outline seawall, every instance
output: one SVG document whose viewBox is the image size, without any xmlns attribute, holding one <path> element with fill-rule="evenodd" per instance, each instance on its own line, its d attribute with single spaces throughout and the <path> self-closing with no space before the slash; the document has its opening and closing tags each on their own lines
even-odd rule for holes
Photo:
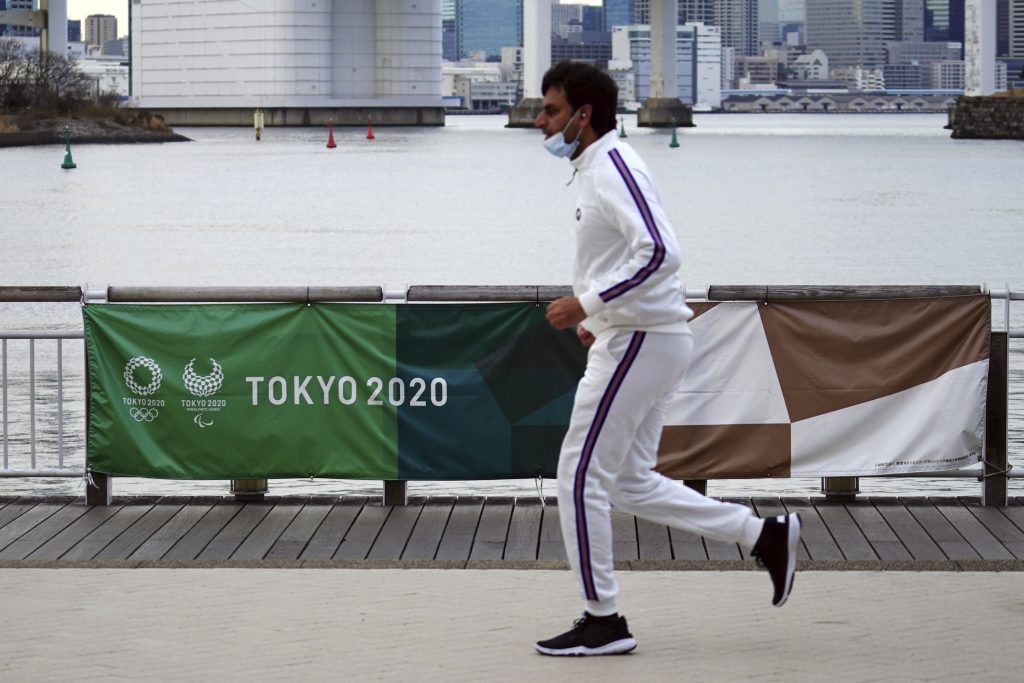
<svg viewBox="0 0 1024 683">
<path fill-rule="evenodd" d="M 444 126 L 445 109 L 440 107 L 365 107 L 341 108 L 306 107 L 262 108 L 265 126 L 301 127 L 306 126 L 366 126 L 371 119 L 374 126 Z M 255 107 L 213 108 L 148 108 L 149 112 L 158 115 L 170 126 L 230 126 L 253 127 Z"/>
<path fill-rule="evenodd" d="M 40 145 L 64 145 L 63 133 L 66 128 L 71 136 L 71 144 L 128 144 L 146 142 L 165 142 L 190 141 L 187 137 L 177 134 L 157 119 L 147 116 L 145 125 L 126 125 L 111 118 L 105 119 L 81 119 L 63 118 L 43 119 L 35 122 L 32 130 L 9 132 L 0 132 L 0 148 Z"/>
<path fill-rule="evenodd" d="M 949 110 L 949 123 L 947 127 L 952 130 L 951 137 L 958 139 L 1003 139 L 1024 140 L 1024 96 L 959 97 L 954 107 Z"/>
</svg>

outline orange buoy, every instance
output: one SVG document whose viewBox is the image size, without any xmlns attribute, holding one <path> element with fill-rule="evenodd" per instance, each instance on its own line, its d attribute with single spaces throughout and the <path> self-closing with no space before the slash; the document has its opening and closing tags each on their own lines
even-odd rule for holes
<svg viewBox="0 0 1024 683">
<path fill-rule="evenodd" d="M 367 132 L 366 139 L 371 140 L 375 139 L 372 127 L 372 115 L 368 119 L 368 128 Z"/>
<path fill-rule="evenodd" d="M 329 135 L 326 147 L 330 149 L 336 148 L 335 140 L 333 134 L 333 125 L 329 125 Z"/>
</svg>

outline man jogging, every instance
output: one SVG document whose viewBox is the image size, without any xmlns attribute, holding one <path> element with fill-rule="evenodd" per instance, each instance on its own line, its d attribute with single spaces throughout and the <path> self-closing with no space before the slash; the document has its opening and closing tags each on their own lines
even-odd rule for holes
<svg viewBox="0 0 1024 683">
<path fill-rule="evenodd" d="M 761 521 L 746 506 L 714 500 L 654 471 L 664 415 L 691 359 L 693 341 L 687 322 L 691 318 L 677 274 L 680 263 L 679 247 L 647 168 L 631 147 L 619 140 L 616 133 L 617 87 L 608 75 L 588 64 L 563 62 L 551 68 L 542 79 L 543 106 L 534 123 L 545 133 L 544 147 L 555 156 L 568 157 L 578 176 L 579 195 L 574 214 L 576 250 L 573 296 L 560 298 L 549 305 L 546 318 L 558 330 L 575 326 L 580 341 L 589 348 L 585 373 L 577 388 L 572 415 L 557 466 L 560 522 L 567 553 L 586 607 L 570 631 L 536 644 L 537 651 L 549 655 L 587 655 L 620 654 L 633 650 L 637 644 L 617 610 L 618 587 L 613 574 L 611 507 L 692 533 L 743 546 L 767 568 L 774 586 L 773 605 L 782 606 L 792 587 L 801 521 L 796 513 Z"/>
</svg>

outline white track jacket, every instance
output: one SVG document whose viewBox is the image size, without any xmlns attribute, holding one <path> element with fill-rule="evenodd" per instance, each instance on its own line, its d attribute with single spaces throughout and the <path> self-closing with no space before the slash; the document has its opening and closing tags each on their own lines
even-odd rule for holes
<svg viewBox="0 0 1024 683">
<path fill-rule="evenodd" d="M 680 266 L 679 246 L 646 165 L 629 145 L 619 140 L 614 128 L 585 149 L 572 163 L 579 175 L 579 195 L 575 211 L 576 253 L 573 290 L 588 317 L 581 324 L 595 336 L 610 327 L 655 332 L 690 334 L 687 323 L 693 312 L 687 307 L 677 272 Z"/>
</svg>

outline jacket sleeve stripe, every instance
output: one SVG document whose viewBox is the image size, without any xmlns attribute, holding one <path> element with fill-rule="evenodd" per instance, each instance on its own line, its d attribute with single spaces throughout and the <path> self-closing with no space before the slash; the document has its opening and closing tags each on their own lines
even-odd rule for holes
<svg viewBox="0 0 1024 683">
<path fill-rule="evenodd" d="M 611 149 L 609 153 L 610 158 L 624 181 L 654 242 L 655 246 L 652 256 L 648 263 L 639 270 L 631 277 L 601 292 L 599 296 L 606 303 L 622 295 L 641 284 L 651 276 L 660 266 L 664 260 L 665 254 L 665 247 L 648 204 L 632 174 L 617 149 Z"/>
</svg>

